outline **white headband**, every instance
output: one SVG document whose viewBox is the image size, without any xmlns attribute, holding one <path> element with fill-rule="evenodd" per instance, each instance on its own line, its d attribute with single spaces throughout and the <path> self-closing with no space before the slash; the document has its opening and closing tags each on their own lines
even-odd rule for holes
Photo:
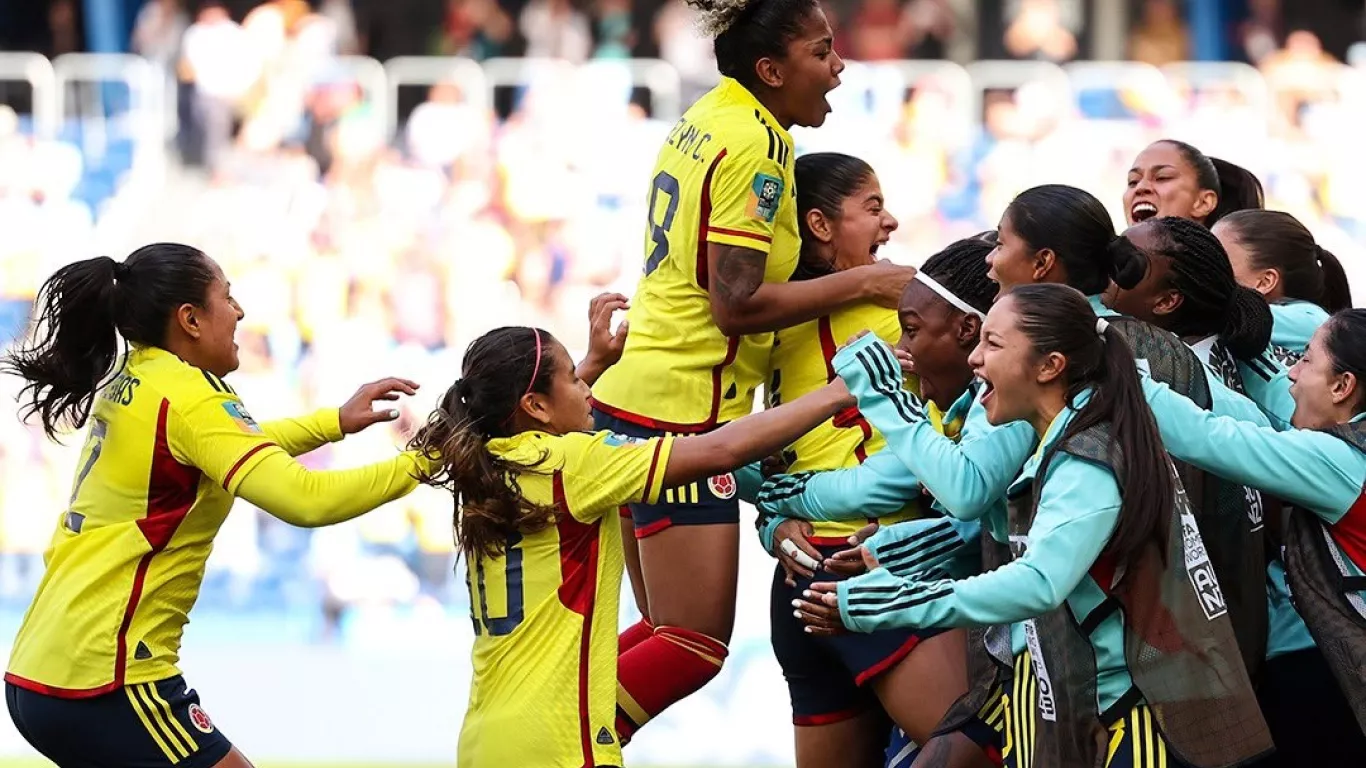
<svg viewBox="0 0 1366 768">
<path fill-rule="evenodd" d="M 985 314 L 973 307 L 922 271 L 917 271 L 913 279 L 919 281 L 952 305 L 963 312 L 977 316 L 981 319 L 985 319 Z"/>
</svg>

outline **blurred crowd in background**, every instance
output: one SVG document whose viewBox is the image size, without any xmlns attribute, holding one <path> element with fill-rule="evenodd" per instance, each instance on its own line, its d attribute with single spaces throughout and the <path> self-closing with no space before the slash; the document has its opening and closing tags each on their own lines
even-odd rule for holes
<svg viewBox="0 0 1366 768">
<path fill-rule="evenodd" d="M 116 84 L 74 90 L 81 117 L 63 114 L 51 136 L 37 130 L 27 86 L 8 82 L 1 91 L 0 169 L 0 343 L 23 335 L 36 287 L 60 265 L 104 252 L 117 257 L 146 239 L 176 239 L 200 246 L 223 266 L 247 315 L 239 331 L 242 365 L 231 380 L 260 419 L 338 405 L 362 382 L 384 375 L 406 375 L 426 385 L 398 421 L 307 456 L 311 466 L 356 465 L 398 446 L 457 374 L 463 346 L 486 329 L 510 323 L 540 324 L 581 352 L 588 299 L 602 290 L 631 291 L 640 265 L 645 186 L 656 150 L 674 118 L 663 105 L 688 103 L 716 80 L 709 42 L 698 36 L 683 0 L 667 0 L 645 19 L 632 0 L 529 0 L 515 6 L 495 0 L 448 0 L 419 52 L 483 61 L 491 79 L 510 53 L 560 61 L 522 68 L 497 88 L 467 77 L 417 79 L 389 93 L 368 78 L 393 46 L 366 0 L 275 0 L 247 5 L 148 0 L 136 15 L 126 47 L 150 63 L 157 99 Z M 1366 68 L 1349 50 L 1329 54 L 1313 29 L 1286 25 L 1278 2 L 1256 1 L 1233 35 L 1236 63 L 1188 68 L 1194 45 L 1182 5 L 1172 0 L 1137 2 L 1124 66 L 1070 64 L 1086 47 L 1077 3 L 1058 0 L 1007 1 L 996 53 L 1014 64 L 939 64 L 966 20 L 951 0 L 866 0 L 832 4 L 840 50 L 851 62 L 825 128 L 795 131 L 800 151 L 837 150 L 860 155 L 876 168 L 900 228 L 883 255 L 912 264 L 955 238 L 992 226 L 1014 193 L 1041 182 L 1067 183 L 1090 190 L 1110 205 L 1118 223 L 1126 169 L 1139 150 L 1154 138 L 1171 135 L 1254 170 L 1267 186 L 1268 206 L 1293 212 L 1356 274 L 1366 262 L 1366 155 L 1357 131 L 1366 121 Z M 458 620 L 469 601 L 454 567 L 450 497 L 421 492 L 347 525 L 316 531 L 293 529 L 239 502 L 217 542 L 200 607 L 307 614 L 317 639 L 343 637 L 356 614 L 420 609 Z M 81 437 L 56 446 L 5 408 L 0 423 L 0 607 L 23 608 L 40 575 L 42 554 L 66 496 Z M 51 1 L 47 55 L 81 50 L 76 2 Z M 627 63 L 642 51 L 667 63 L 668 78 L 650 80 Z M 18 383 L 0 378 L 0 397 L 12 404 Z"/>
</svg>

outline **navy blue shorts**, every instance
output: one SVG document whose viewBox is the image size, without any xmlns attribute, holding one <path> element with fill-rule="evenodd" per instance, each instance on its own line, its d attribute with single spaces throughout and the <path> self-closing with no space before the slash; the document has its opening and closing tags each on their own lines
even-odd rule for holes
<svg viewBox="0 0 1366 768">
<path fill-rule="evenodd" d="M 11 717 L 19 733 L 42 755 L 63 768 L 105 768 L 110 765 L 125 768 L 211 768 L 229 754 L 233 745 L 201 708 L 198 694 L 189 688 L 181 675 L 154 683 L 128 685 L 111 693 L 84 699 L 60 698 L 35 692 L 6 683 L 6 697 Z"/>
<path fill-rule="evenodd" d="M 678 487 L 665 489 L 658 504 L 630 504 L 629 508 L 637 538 L 644 538 L 674 525 L 739 524 L 739 509 L 738 488 L 734 475 L 729 473 Z M 594 409 L 595 430 L 606 430 L 630 437 L 649 439 L 670 434 L 664 431 L 636 424 Z"/>
<path fill-rule="evenodd" d="M 817 637 L 806 633 L 802 622 L 794 616 L 793 600 L 814 581 L 840 581 L 842 576 L 819 570 L 814 580 L 798 576 L 796 588 L 787 586 L 782 566 L 777 566 L 771 589 L 771 639 L 773 650 L 787 681 L 792 705 L 794 726 L 811 726 L 837 722 L 856 716 L 871 706 L 879 706 L 875 694 L 864 685 L 906 657 L 920 642 L 943 632 L 939 629 L 921 630 L 900 629 Z M 849 546 L 845 544 L 817 546 L 825 558 Z"/>
</svg>

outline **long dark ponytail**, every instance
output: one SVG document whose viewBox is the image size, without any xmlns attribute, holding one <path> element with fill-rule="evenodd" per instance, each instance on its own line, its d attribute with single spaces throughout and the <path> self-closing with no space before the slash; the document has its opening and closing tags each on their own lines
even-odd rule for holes
<svg viewBox="0 0 1366 768">
<path fill-rule="evenodd" d="M 1118 524 L 1106 549 L 1122 567 L 1132 561 L 1149 541 L 1156 541 L 1164 552 L 1175 489 L 1168 462 L 1154 418 L 1146 402 L 1132 352 L 1120 333 L 1100 323 L 1086 298 L 1073 288 L 1054 284 L 1017 286 L 1008 295 L 1019 318 L 1019 326 L 1039 356 L 1056 352 L 1066 357 L 1067 400 L 1070 404 L 1087 387 L 1093 390 L 1090 398 L 1068 425 L 1058 444 L 1096 425 L 1108 422 L 1112 444 L 1116 446 L 1124 464 L 1118 474 L 1122 503 Z"/>
<path fill-rule="evenodd" d="M 1282 290 L 1287 298 L 1316 303 L 1330 314 L 1352 307 L 1351 291 L 1344 269 L 1335 255 L 1318 245 L 1310 231 L 1292 215 L 1283 211 L 1245 210 L 1232 213 L 1221 220 L 1221 224 L 1247 252 L 1252 267 L 1257 270 L 1276 270 L 1280 275 Z"/>
<path fill-rule="evenodd" d="M 121 352 L 120 336 L 129 343 L 163 347 L 169 322 L 176 309 L 185 304 L 201 306 L 216 276 L 210 260 L 200 251 L 184 244 L 158 243 L 139 248 L 122 263 L 103 256 L 75 262 L 58 270 L 42 284 L 37 295 L 35 325 L 27 342 L 0 361 L 0 371 L 20 376 L 26 381 L 19 395 L 22 416 L 26 419 L 37 413 L 49 438 L 66 428 L 81 428 L 89 418 L 94 396 L 113 374 Z"/>
<path fill-rule="evenodd" d="M 523 465 L 491 454 L 486 445 L 488 439 L 511 436 L 516 413 L 526 393 L 548 393 L 556 371 L 552 349 L 556 341 L 544 330 L 526 327 L 501 327 L 471 342 L 463 358 L 462 375 L 446 392 L 425 426 L 410 440 L 409 447 L 437 463 L 435 469 L 421 477 L 423 483 L 452 491 L 458 508 L 454 524 L 460 549 L 467 557 L 496 556 L 504 552 L 509 538 L 517 533 L 534 533 L 554 523 L 554 507 L 531 503 L 522 494 L 517 482 L 519 472 L 534 471 L 543 458 Z"/>
</svg>

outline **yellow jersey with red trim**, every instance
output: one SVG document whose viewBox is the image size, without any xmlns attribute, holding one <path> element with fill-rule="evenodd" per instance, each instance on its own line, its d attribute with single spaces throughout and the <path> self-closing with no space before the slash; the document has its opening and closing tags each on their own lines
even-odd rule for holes
<svg viewBox="0 0 1366 768">
<path fill-rule="evenodd" d="M 766 373 L 773 333 L 728 337 L 717 328 L 709 305 L 708 242 L 737 246 L 766 253 L 765 282 L 787 282 L 797 266 L 800 240 L 796 212 L 793 139 L 745 87 L 725 77 L 720 84 L 696 102 L 674 126 L 659 154 L 649 195 L 644 270 L 627 316 L 631 326 L 622 359 L 604 373 L 593 388 L 597 408 L 630 422 L 665 431 L 685 433 L 700 432 L 751 413 L 754 393 Z"/>
<path fill-rule="evenodd" d="M 251 470 L 273 453 L 283 451 L 269 429 L 256 424 L 229 384 L 159 348 L 133 347 L 115 377 L 97 393 L 68 508 L 62 512 L 45 556 L 46 571 L 13 645 L 6 681 L 39 693 L 68 698 L 94 697 L 128 685 L 153 682 L 177 675 L 182 631 L 198 594 L 214 538 L 231 507 L 236 489 Z M 342 436 L 335 409 L 307 421 L 290 419 L 286 432 L 308 432 L 295 447 L 298 453 Z"/>
<path fill-rule="evenodd" d="M 621 504 L 658 502 L 673 442 L 671 436 L 643 440 L 604 432 L 554 435 L 528 432 L 487 442 L 493 455 L 528 468 L 517 472 L 516 482 L 527 501 L 556 507 L 556 522 L 543 530 L 510 536 L 503 555 L 473 557 L 467 573 L 474 632 L 472 684 L 456 760 L 461 768 L 621 766 L 622 756 L 616 734 L 618 603 L 624 563 L 617 513 Z"/>
<path fill-rule="evenodd" d="M 767 394 L 769 407 L 792 401 L 833 381 L 836 376 L 832 361 L 838 349 L 857 333 L 868 330 L 892 346 L 898 342 L 901 332 L 897 311 L 868 303 L 861 303 L 811 321 L 779 331 L 772 352 Z M 784 451 L 789 473 L 852 468 L 886 447 L 885 439 L 861 414 L 856 407 L 851 407 L 803 435 Z M 887 526 L 919 516 L 919 504 L 913 503 L 898 512 L 878 518 L 812 522 L 814 537 L 844 540 L 869 522 L 875 521 Z"/>
</svg>

